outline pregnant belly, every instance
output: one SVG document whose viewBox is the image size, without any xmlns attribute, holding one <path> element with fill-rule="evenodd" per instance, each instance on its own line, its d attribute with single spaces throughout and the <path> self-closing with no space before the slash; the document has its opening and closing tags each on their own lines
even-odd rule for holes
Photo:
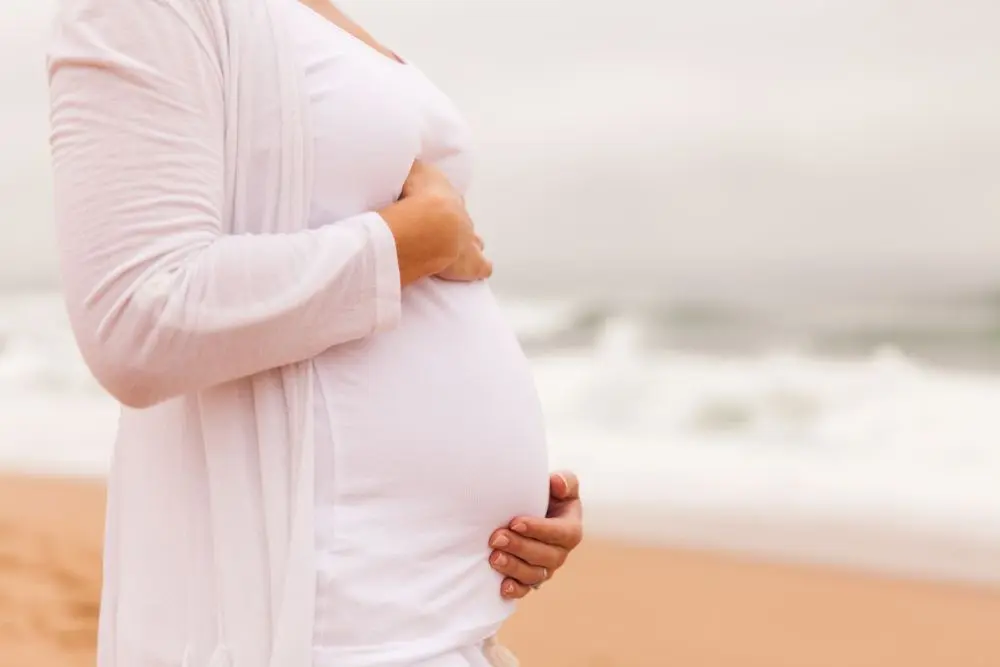
<svg viewBox="0 0 1000 667">
<path fill-rule="evenodd" d="M 546 445 L 540 407 L 527 361 L 486 284 L 462 284 L 428 280 L 405 289 L 400 327 L 329 351 L 316 360 L 319 397 L 317 433 L 317 542 L 320 554 L 317 630 L 321 643 L 333 647 L 388 645 L 435 638 L 461 646 L 463 633 L 496 624 L 511 610 L 499 597 L 499 578 L 487 565 L 490 532 L 520 514 L 543 515 L 548 494 Z"/>
</svg>

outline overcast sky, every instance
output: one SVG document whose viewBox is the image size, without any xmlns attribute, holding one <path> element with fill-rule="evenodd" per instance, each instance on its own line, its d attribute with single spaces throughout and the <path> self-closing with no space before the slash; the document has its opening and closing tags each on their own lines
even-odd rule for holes
<svg viewBox="0 0 1000 667">
<path fill-rule="evenodd" d="M 686 0 L 343 0 L 342 5 L 387 44 L 415 62 L 451 94 L 477 130 L 478 177 L 469 201 L 498 265 L 497 282 L 515 287 L 572 287 L 581 281 L 623 289 L 740 291 L 755 281 L 776 285 L 821 283 L 861 290 L 884 284 L 986 283 L 1000 278 L 1000 85 L 1000 3 L 984 0 Z M 0 285 L 52 284 L 54 275 L 49 196 L 44 48 L 51 0 L 5 0 L 0 6 L 0 127 L 4 128 L 0 146 Z"/>
</svg>

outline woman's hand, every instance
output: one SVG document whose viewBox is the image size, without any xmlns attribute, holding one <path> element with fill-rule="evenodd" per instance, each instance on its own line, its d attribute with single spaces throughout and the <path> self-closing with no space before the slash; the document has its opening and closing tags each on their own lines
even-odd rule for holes
<svg viewBox="0 0 1000 667">
<path fill-rule="evenodd" d="M 550 578 L 564 564 L 569 553 L 579 545 L 583 537 L 582 504 L 579 495 L 579 482 L 573 473 L 563 472 L 550 475 L 550 499 L 546 518 L 528 517 L 519 517 L 512 520 L 507 528 L 499 529 L 491 536 L 490 545 L 494 550 L 490 558 L 491 567 L 506 576 L 501 585 L 501 593 L 504 598 L 511 599 L 521 598 Z"/>
<path fill-rule="evenodd" d="M 435 276 L 445 280 L 460 281 L 472 281 L 486 279 L 492 275 L 493 267 L 492 263 L 483 253 L 483 241 L 478 235 L 474 235 L 472 241 L 466 245 L 455 262 L 444 270 Z"/>
<path fill-rule="evenodd" d="M 411 169 L 402 187 L 400 199 L 405 199 L 423 195 L 437 196 L 450 199 L 464 204 L 462 195 L 456 190 L 442 171 L 433 165 L 417 160 L 412 164 Z"/>
<path fill-rule="evenodd" d="M 443 198 L 462 208 L 468 221 L 468 234 L 464 235 L 455 260 L 435 276 L 446 280 L 457 281 L 473 281 L 485 279 L 492 275 L 493 266 L 483 253 L 483 242 L 474 231 L 466 210 L 463 197 L 454 188 L 443 172 L 432 165 L 417 160 L 413 165 L 401 193 L 403 200 L 410 197 L 427 196 Z"/>
<path fill-rule="evenodd" d="M 418 161 L 413 164 L 397 201 L 378 211 L 388 226 L 395 240 L 401 285 L 405 286 L 422 279 L 439 274 L 455 264 L 475 241 L 476 235 L 463 200 L 440 170 Z"/>
</svg>

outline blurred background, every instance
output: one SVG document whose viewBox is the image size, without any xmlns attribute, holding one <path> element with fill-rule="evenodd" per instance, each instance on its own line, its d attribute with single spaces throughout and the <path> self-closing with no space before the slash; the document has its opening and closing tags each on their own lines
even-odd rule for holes
<svg viewBox="0 0 1000 667">
<path fill-rule="evenodd" d="M 383 42 L 414 62 L 451 95 L 477 131 L 478 165 L 470 206 L 497 267 L 493 283 L 534 365 L 550 431 L 552 463 L 581 475 L 593 543 L 511 624 L 511 640 L 534 665 L 562 665 L 839 665 L 1000 665 L 1000 91 L 1000 4 L 986 0 L 615 0 L 343 0 L 338 4 Z M 0 466 L 11 473 L 0 489 L 0 531 L 14 524 L 0 554 L 0 655 L 41 637 L 89 660 L 101 529 L 99 514 L 80 548 L 52 555 L 51 531 L 3 517 L 25 515 L 53 521 L 99 499 L 115 430 L 116 406 L 93 382 L 76 351 L 62 312 L 53 246 L 44 55 L 53 1 L 6 0 L 0 7 L 0 387 Z M 40 596 L 64 601 L 67 576 L 76 587 L 60 611 L 24 612 Z M 89 478 L 92 482 L 30 484 L 24 473 Z"/>
</svg>

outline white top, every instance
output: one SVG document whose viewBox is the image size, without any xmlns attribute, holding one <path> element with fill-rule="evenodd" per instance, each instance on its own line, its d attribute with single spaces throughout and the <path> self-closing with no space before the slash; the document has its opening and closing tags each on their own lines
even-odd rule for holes
<svg viewBox="0 0 1000 667">
<path fill-rule="evenodd" d="M 392 237 L 381 218 L 361 205 L 318 229 L 307 229 L 314 171 L 314 136 L 283 0 L 62 0 L 49 53 L 56 226 L 68 311 L 81 352 L 99 381 L 124 404 L 110 477 L 98 659 L 100 667 L 304 667 L 313 663 L 316 584 L 313 401 L 315 374 L 312 360 L 323 351 L 344 343 L 359 353 L 373 332 L 410 317 L 400 300 Z M 473 493 L 485 480 L 470 479 Z"/>
<path fill-rule="evenodd" d="M 395 329 L 331 349 L 317 358 L 316 459 L 318 574 L 315 663 L 317 667 L 409 666 L 478 643 L 495 632 L 514 606 L 499 595 L 500 577 L 488 566 L 488 535 L 517 515 L 545 513 L 548 492 L 546 448 L 538 401 L 527 362 L 486 283 L 454 283 L 428 278 L 402 290 L 401 321 Z M 463 193 L 471 180 L 470 130 L 452 104 L 415 66 L 392 60 L 294 0 L 287 0 L 290 29 L 303 70 L 314 139 L 315 172 L 310 225 L 318 228 L 394 201 L 415 157 L 439 165 Z"/>
</svg>

